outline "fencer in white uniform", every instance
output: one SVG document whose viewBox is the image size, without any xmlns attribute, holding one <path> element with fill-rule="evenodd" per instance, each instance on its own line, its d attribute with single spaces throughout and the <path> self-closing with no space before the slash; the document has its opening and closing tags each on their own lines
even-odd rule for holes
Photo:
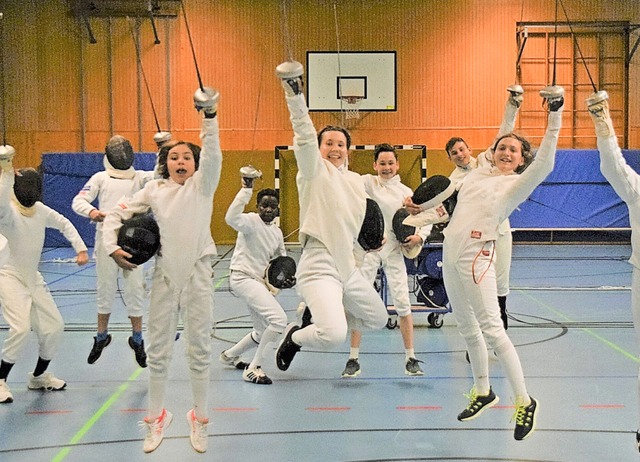
<svg viewBox="0 0 640 462">
<path fill-rule="evenodd" d="M 393 301 L 394 308 L 398 316 L 405 349 L 405 356 L 402 364 L 406 375 L 416 376 L 424 374 L 415 355 L 413 339 L 413 319 L 409 295 L 407 271 L 401 246 L 415 247 L 418 254 L 429 232 L 430 227 L 418 229 L 408 243 L 400 243 L 395 236 L 392 225 L 395 213 L 401 208 L 405 198 L 412 195 L 412 190 L 401 182 L 401 178 L 397 173 L 400 167 L 394 147 L 388 144 L 377 145 L 374 151 L 374 169 L 379 173 L 375 175 L 367 174 L 361 176 L 367 193 L 379 205 L 384 217 L 386 242 L 379 251 L 364 254 L 360 268 L 365 278 L 373 285 L 379 268 L 383 268 L 388 284 L 389 291 Z M 359 349 L 361 342 L 361 332 L 352 329 L 350 355 L 341 377 L 357 377 L 361 372 L 359 357 Z"/>
<path fill-rule="evenodd" d="M 497 293 L 503 327 L 508 328 L 508 320 L 506 304 L 509 291 L 512 254 L 512 238 L 510 222 L 508 218 L 500 224 L 498 235 L 495 244 L 495 265 L 497 288 Z M 463 138 L 455 137 L 448 141 L 445 148 L 448 157 L 456 166 L 448 178 L 455 184 L 460 183 L 471 171 L 479 166 L 485 166 L 491 163 L 492 152 L 490 147 L 475 158 L 471 156 L 471 151 Z M 523 91 L 519 85 L 508 86 L 509 97 L 506 103 L 502 121 L 496 138 L 512 132 L 515 127 L 515 120 L 523 100 Z"/>
<path fill-rule="evenodd" d="M 155 263 L 148 317 L 147 349 L 149 373 L 149 404 L 148 415 L 144 420 L 147 432 L 143 448 L 146 453 L 156 449 L 163 439 L 164 431 L 172 419 L 172 414 L 164 407 L 168 370 L 173 352 L 175 334 L 179 315 L 183 318 L 194 407 L 186 414 L 191 430 L 190 441 L 195 451 L 204 452 L 207 448 L 208 398 L 213 300 L 212 265 L 213 258 L 217 253 L 210 228 L 214 194 L 220 179 L 222 161 L 217 114 L 218 93 L 208 88 L 197 90 L 194 99 L 197 108 L 204 111 L 201 130 L 202 150 L 193 144 L 180 141 L 169 142 L 162 147 L 158 159 L 158 170 L 163 178 L 147 183 L 143 189 L 110 211 L 104 220 L 103 237 L 106 251 L 125 269 L 136 267 L 126 260 L 129 255 L 117 245 L 117 233 L 124 220 L 150 209 L 159 227 L 161 247 Z"/>
<path fill-rule="evenodd" d="M 597 146 L 600 153 L 600 168 L 603 175 L 628 207 L 631 230 L 631 246 L 632 250 L 629 262 L 632 266 L 631 301 L 631 308 L 637 342 L 640 346 L 640 175 L 628 165 L 621 152 L 614 129 L 609 110 L 608 95 L 605 91 L 600 91 L 591 95 L 587 100 L 587 108 L 594 123 L 597 140 Z M 638 403 L 640 403 L 640 368 L 638 370 L 637 391 Z M 640 429 L 636 433 L 636 445 L 640 452 Z M 640 421 L 640 404 L 637 408 L 638 423 Z"/>
<path fill-rule="evenodd" d="M 102 223 L 107 213 L 124 197 L 130 197 L 154 177 L 154 171 L 138 171 L 133 168 L 134 155 L 130 142 L 121 136 L 117 135 L 111 138 L 106 146 L 103 161 L 105 170 L 94 174 L 74 198 L 71 205 L 74 212 L 91 220 L 96 226 L 94 254 L 96 262 L 97 288 L 97 332 L 87 361 L 91 365 L 98 360 L 104 348 L 110 344 L 112 339 L 108 331 L 108 324 L 118 287 L 118 277 L 121 270 L 105 250 L 102 238 Z M 146 356 L 142 334 L 142 324 L 145 292 L 143 266 L 122 273 L 122 289 L 125 306 L 132 325 L 132 334 L 127 341 L 134 352 L 136 360 L 141 367 L 146 367 Z M 97 207 L 93 205 L 97 198 Z"/>
<path fill-rule="evenodd" d="M 58 352 L 64 327 L 63 319 L 38 268 L 45 238 L 45 228 L 58 229 L 70 243 L 77 254 L 76 263 L 83 266 L 88 260 L 87 248 L 72 223 L 62 215 L 40 202 L 42 184 L 40 175 L 35 169 L 21 169 L 14 173 L 12 160 L 15 150 L 9 146 L 0 146 L 0 232 L 8 241 L 9 255 L 6 262 L 0 269 L 0 302 L 4 319 L 10 326 L 4 342 L 0 367 L 0 403 L 13 402 L 13 396 L 6 382 L 11 369 L 21 355 L 32 329 L 38 339 L 38 361 L 33 373 L 29 374 L 28 389 L 62 390 L 66 385 L 65 381 L 56 377 L 50 372 L 45 372 L 50 362 Z"/>
<path fill-rule="evenodd" d="M 298 168 L 296 180 L 299 195 L 300 213 L 299 235 L 303 250 L 297 269 L 297 292 L 309 307 L 314 323 L 302 328 L 294 322 L 288 325 L 276 354 L 277 367 L 285 371 L 300 348 L 331 349 L 344 343 L 349 327 L 361 330 L 383 328 L 388 320 L 386 308 L 374 288 L 356 267 L 354 248 L 365 214 L 367 197 L 360 175 L 348 171 L 346 165 L 349 143 L 346 130 L 333 127 L 317 133 L 310 118 L 302 90 L 302 67 L 299 63 L 289 62 L 279 66 L 277 72 L 282 81 L 294 133 L 294 153 Z M 286 71 L 292 64 L 295 68 L 292 74 Z"/>
<path fill-rule="evenodd" d="M 562 118 L 563 90 L 554 86 L 555 91 L 541 92 L 548 102 L 549 112 L 547 129 L 534 161 L 528 141 L 516 135 L 508 134 L 499 138 L 494 145 L 491 165 L 477 168 L 467 175 L 460 185 L 455 210 L 448 225 L 444 230 L 443 259 L 443 275 L 447 294 L 450 299 L 459 331 L 465 341 L 470 359 L 474 382 L 468 407 L 457 416 L 460 421 L 475 419 L 483 410 L 496 404 L 499 399 L 490 387 L 486 339 L 495 352 L 514 393 L 516 406 L 514 438 L 521 441 L 534 431 L 538 404 L 527 392 L 524 376 L 518 355 L 501 322 L 497 294 L 495 262 L 495 242 L 499 235 L 499 226 L 520 203 L 524 201 L 552 170 Z"/>
<path fill-rule="evenodd" d="M 287 325 L 287 315 L 275 296 L 265 283 L 265 272 L 271 260 L 286 253 L 283 235 L 275 220 L 279 212 L 279 204 L 278 193 L 271 189 L 263 189 L 257 193 L 257 212 L 242 213 L 253 196 L 253 188 L 243 179 L 243 186 L 237 194 L 226 213 L 225 220 L 238 233 L 234 250 L 230 264 L 230 287 L 234 294 L 242 298 L 248 304 L 253 326 L 253 330 L 232 347 L 222 352 L 219 360 L 228 365 L 237 366 L 243 353 L 256 346 L 258 346 L 253 358 L 243 371 L 243 379 L 248 382 L 259 384 L 272 384 L 271 380 L 262 369 L 262 360 L 268 346 L 278 340 Z"/>
</svg>

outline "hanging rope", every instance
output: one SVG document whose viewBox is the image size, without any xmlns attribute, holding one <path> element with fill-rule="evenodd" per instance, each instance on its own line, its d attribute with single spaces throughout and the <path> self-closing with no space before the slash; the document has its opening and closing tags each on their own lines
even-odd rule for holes
<svg viewBox="0 0 640 462">
<path fill-rule="evenodd" d="M 141 72 L 142 77 L 150 103 L 154 119 L 158 133 L 162 131 L 160 126 L 149 85 L 144 69 L 141 58 L 140 44 L 139 39 L 136 35 L 133 26 L 131 22 L 129 22 L 129 27 L 134 44 L 136 52 L 136 57 L 138 66 Z M 127 16 L 127 20 L 129 19 Z"/>
<path fill-rule="evenodd" d="M 342 73 L 341 70 L 340 42 L 340 35 L 338 22 L 337 7 L 337 0 L 334 0 L 333 7 L 335 28 L 336 36 L 337 60 L 338 70 L 338 94 L 340 97 L 340 122 L 341 126 L 345 126 L 345 113 L 343 105 L 342 95 L 340 90 Z"/>
<path fill-rule="evenodd" d="M 556 0 L 555 5 L 555 10 L 554 33 L 554 42 L 553 63 L 553 67 L 552 86 L 556 86 L 556 75 L 557 53 L 557 38 L 558 16 L 558 0 Z"/>
<path fill-rule="evenodd" d="M 199 69 L 194 46 L 187 19 L 186 9 L 183 1 L 181 0 L 180 4 L 181 3 L 185 25 L 191 49 L 199 86 L 202 92 L 204 92 L 204 86 L 201 77 Z"/>
<path fill-rule="evenodd" d="M 257 98 L 253 129 L 252 138 L 251 149 L 252 153 L 255 149 L 255 139 L 256 135 L 259 112 L 264 79 L 265 59 L 267 54 L 266 52 L 262 54 L 262 58 L 260 72 L 260 78 Z"/>
<path fill-rule="evenodd" d="M 2 119 L 2 127 L 3 145 L 7 146 L 6 119 L 6 105 L 5 82 L 4 50 L 4 47 L 6 43 L 4 39 L 4 25 L 3 14 L 4 13 L 0 12 L 0 93 L 2 104 L 1 103 Z"/>
<path fill-rule="evenodd" d="M 574 33 L 573 29 L 562 0 L 558 0 L 562 8 L 569 28 L 573 38 L 575 44 L 586 71 L 594 92 L 597 92 L 597 88 L 591 75 L 590 71 L 580 47 L 578 42 L 577 37 Z"/>
<path fill-rule="evenodd" d="M 520 82 L 520 75 L 519 71 L 520 67 L 520 62 L 525 45 L 528 39 L 528 33 L 526 27 L 524 29 L 524 36 L 523 40 L 520 44 L 516 60 L 515 71 L 515 77 L 514 82 L 517 86 Z M 521 5 L 521 9 L 520 24 L 522 24 L 524 16 L 524 0 L 523 0 Z"/>
<path fill-rule="evenodd" d="M 283 36 L 285 52 L 285 59 L 290 62 L 294 62 L 291 40 L 290 32 L 289 27 L 289 17 L 287 7 L 288 0 L 282 0 L 281 5 L 281 14 L 282 18 L 281 23 L 281 27 Z"/>
</svg>

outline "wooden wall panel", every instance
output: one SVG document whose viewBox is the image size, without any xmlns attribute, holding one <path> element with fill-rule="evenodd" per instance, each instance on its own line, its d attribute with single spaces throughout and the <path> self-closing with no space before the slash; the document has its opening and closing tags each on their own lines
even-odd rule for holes
<svg viewBox="0 0 640 462">
<path fill-rule="evenodd" d="M 203 82 L 221 91 L 220 116 L 224 151 L 270 151 L 277 145 L 291 145 L 292 135 L 282 91 L 274 75 L 274 67 L 287 57 L 287 44 L 294 58 L 304 63 L 307 50 L 345 50 L 396 50 L 398 62 L 398 112 L 362 114 L 360 119 L 348 123 L 356 144 L 425 144 L 430 152 L 442 150 L 449 137 L 462 134 L 476 153 L 488 147 L 499 125 L 507 88 L 515 79 L 516 42 L 514 25 L 519 21 L 553 21 L 555 0 L 503 0 L 495 3 L 481 0 L 342 0 L 338 1 L 288 0 L 288 41 L 285 37 L 281 0 L 184 0 Z M 113 130 L 128 136 L 139 150 L 155 150 L 152 139 L 157 127 L 139 74 L 133 43 L 126 18 L 93 18 L 90 22 L 98 43 L 90 45 L 85 27 L 70 15 L 68 0 L 3 0 L 5 40 L 2 44 L 5 60 L 7 130 L 9 141 L 19 151 L 18 165 L 37 165 L 42 151 L 101 151 Z M 148 77 L 160 123 L 178 138 L 198 142 L 200 118 L 193 109 L 192 96 L 198 84 L 183 16 L 156 20 L 162 44 L 154 45 L 149 19 L 139 22 L 143 66 Z M 572 21 L 640 21 L 636 0 L 620 0 L 613 9 L 609 0 L 563 0 Z M 640 75 L 637 55 L 630 63 L 629 146 L 640 148 Z M 524 134 L 538 140 L 545 121 L 533 113 L 518 126 Z M 312 118 L 318 126 L 340 122 L 340 113 L 313 113 Z M 547 84 L 547 63 L 539 63 L 526 78 Z M 540 107 L 536 88 L 526 88 L 531 111 Z M 562 138 L 579 135 L 570 118 Z M 537 44 L 531 39 L 526 48 L 533 51 Z M 604 79 L 611 69 L 607 64 L 602 68 Z M 576 92 L 576 101 L 585 95 Z M 559 74 L 565 79 L 563 64 Z"/>
</svg>

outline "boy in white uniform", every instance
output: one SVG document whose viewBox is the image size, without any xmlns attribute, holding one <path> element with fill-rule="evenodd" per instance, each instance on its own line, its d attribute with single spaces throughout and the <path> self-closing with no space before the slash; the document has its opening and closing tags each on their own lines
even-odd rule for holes
<svg viewBox="0 0 640 462">
<path fill-rule="evenodd" d="M 29 374 L 28 389 L 63 390 L 67 384 L 49 372 L 45 372 L 58 351 L 64 327 L 63 319 L 38 268 L 45 238 L 45 227 L 59 230 L 72 245 L 77 254 L 76 263 L 81 266 L 88 262 L 87 249 L 78 232 L 69 220 L 40 201 L 42 186 L 40 174 L 35 169 L 20 169 L 15 173 L 11 162 L 15 151 L 11 146 L 0 146 L 0 232 L 7 238 L 10 251 L 7 263 L 0 268 L 0 303 L 3 315 L 10 328 L 4 343 L 0 365 L 0 403 L 10 403 L 14 398 L 6 382 L 9 373 L 22 352 L 31 330 L 37 335 L 39 346 L 38 362 L 33 373 Z"/>
<path fill-rule="evenodd" d="M 97 331 L 92 348 L 87 360 L 89 364 L 95 363 L 101 355 L 103 349 L 111 343 L 113 337 L 108 332 L 108 326 L 113 304 L 118 287 L 117 283 L 120 268 L 105 250 L 102 238 L 102 223 L 107 213 L 124 197 L 130 197 L 154 177 L 154 171 L 136 171 L 133 167 L 134 153 L 130 142 L 121 136 L 117 135 L 111 138 L 106 146 L 104 160 L 105 171 L 95 173 L 73 199 L 71 208 L 78 214 L 88 218 L 96 224 L 95 245 L 95 252 L 97 283 Z M 129 346 L 133 349 L 136 360 L 140 367 L 146 367 L 146 356 L 142 334 L 143 309 L 145 296 L 143 266 L 129 271 L 123 271 L 122 276 L 124 301 L 132 327 L 132 334 L 128 339 Z M 91 204 L 98 199 L 98 208 Z"/>
<path fill-rule="evenodd" d="M 599 91 L 590 96 L 586 101 L 589 113 L 594 123 L 597 140 L 597 146 L 600 153 L 600 168 L 603 175 L 627 206 L 629 211 L 629 218 L 632 232 L 631 243 L 632 251 L 629 263 L 633 266 L 632 275 L 631 307 L 637 341 L 640 345 L 640 188 L 640 176 L 626 162 L 619 147 L 609 112 L 608 95 L 605 91 Z M 640 370 L 639 368 L 637 386 L 638 399 L 640 403 Z M 636 445 L 640 452 L 640 429 L 636 433 Z M 640 406 L 636 409 L 640 412 Z"/>
<path fill-rule="evenodd" d="M 408 277 L 401 246 L 420 249 L 428 234 L 428 229 L 420 229 L 404 243 L 398 242 L 392 229 L 393 216 L 402 205 L 405 198 L 412 195 L 412 190 L 401 182 L 400 176 L 396 173 L 400 167 L 394 147 L 388 144 L 382 144 L 375 147 L 373 168 L 378 175 L 362 175 L 366 193 L 379 204 L 384 217 L 386 242 L 380 251 L 365 253 L 360 269 L 366 279 L 373 284 L 380 265 L 384 269 L 390 291 L 399 320 L 399 324 L 405 349 L 404 369 L 406 375 L 417 376 L 424 374 L 415 355 L 413 339 L 413 320 L 408 289 Z M 341 377 L 357 377 L 361 372 L 358 355 L 362 334 L 358 329 L 352 329 L 351 335 L 350 355 Z"/>
<path fill-rule="evenodd" d="M 149 404 L 148 415 L 144 420 L 147 430 L 143 451 L 150 452 L 159 447 L 173 414 L 164 408 L 165 394 L 168 370 L 171 361 L 178 318 L 181 314 L 184 323 L 194 407 L 186 415 L 191 428 L 190 441 L 196 451 L 205 452 L 207 447 L 208 399 L 213 297 L 212 260 L 217 253 L 210 229 L 214 193 L 219 183 L 222 161 L 217 114 L 218 93 L 211 89 L 197 89 L 194 99 L 197 109 L 205 111 L 200 136 L 203 144 L 202 151 L 198 146 L 181 141 L 173 141 L 162 146 L 158 158 L 158 171 L 163 178 L 147 183 L 143 189 L 108 213 L 104 222 L 103 237 L 106 250 L 123 269 L 136 268 L 126 259 L 131 256 L 117 245 L 117 233 L 123 221 L 150 208 L 160 229 L 161 248 L 156 257 L 148 319 L 147 348 L 149 375 Z"/>
<path fill-rule="evenodd" d="M 235 366 L 240 363 L 240 357 L 244 352 L 257 345 L 257 349 L 251 362 L 243 371 L 243 379 L 248 382 L 259 384 L 272 384 L 271 380 L 261 368 L 263 354 L 267 346 L 278 339 L 287 325 L 287 314 L 265 283 L 265 272 L 271 260 L 277 257 L 286 255 L 283 235 L 281 230 L 274 221 L 279 213 L 279 197 L 277 191 L 270 189 L 263 189 L 257 193 L 257 213 L 243 213 L 244 208 L 250 200 L 253 193 L 253 180 L 242 178 L 242 187 L 228 209 L 225 217 L 226 223 L 238 232 L 235 248 L 230 263 L 230 288 L 238 296 L 245 300 L 249 308 L 254 329 L 236 344 L 220 354 L 220 361 L 225 364 Z"/>
<path fill-rule="evenodd" d="M 331 127 L 316 134 L 302 91 L 302 64 L 295 62 L 286 62 L 277 67 L 277 73 L 283 86 L 294 132 L 294 153 L 299 170 L 296 177 L 300 206 L 300 239 L 303 249 L 296 273 L 298 295 L 306 302 L 314 322 L 303 328 L 295 323 L 288 324 L 276 354 L 277 368 L 287 370 L 296 353 L 303 347 L 326 350 L 337 347 L 345 341 L 349 329 L 382 329 L 387 323 L 386 307 L 372 285 L 357 268 L 354 250 L 365 214 L 367 197 L 360 175 L 349 171 L 346 166 L 350 141 L 344 128 Z"/>
</svg>

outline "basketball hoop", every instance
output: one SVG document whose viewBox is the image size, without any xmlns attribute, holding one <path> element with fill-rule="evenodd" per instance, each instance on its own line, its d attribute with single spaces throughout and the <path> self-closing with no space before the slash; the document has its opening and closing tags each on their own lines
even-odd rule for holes
<svg viewBox="0 0 640 462">
<path fill-rule="evenodd" d="M 364 98 L 360 96 L 342 96 L 342 106 L 345 112 L 346 119 L 359 119 L 359 110 L 360 104 Z"/>
</svg>

